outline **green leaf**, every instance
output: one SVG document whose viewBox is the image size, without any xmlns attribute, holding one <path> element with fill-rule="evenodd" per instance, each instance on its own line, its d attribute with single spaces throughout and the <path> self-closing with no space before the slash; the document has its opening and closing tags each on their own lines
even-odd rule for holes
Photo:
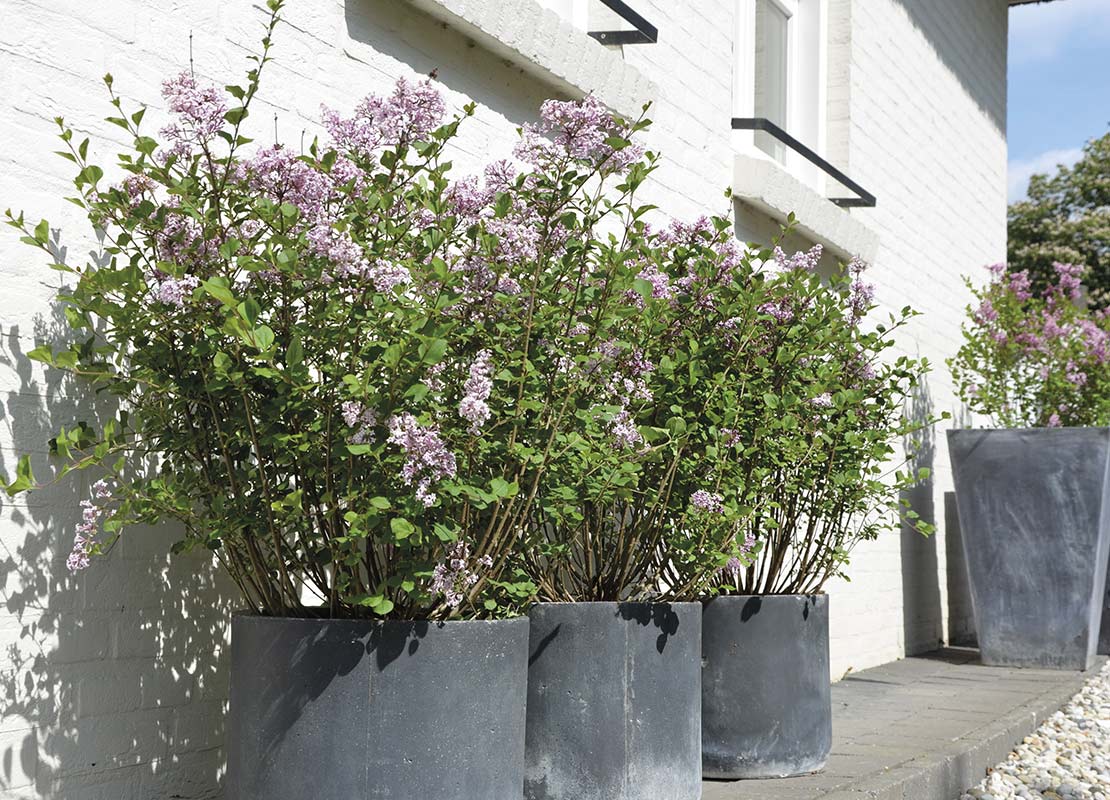
<svg viewBox="0 0 1110 800">
<path fill-rule="evenodd" d="M 225 306 L 234 307 L 238 304 L 234 295 L 231 291 L 229 282 L 226 278 L 220 277 L 214 277 L 209 279 L 204 280 L 201 285 L 205 292 L 219 301 Z"/>
<path fill-rule="evenodd" d="M 423 362 L 429 364 L 434 364 L 439 362 L 444 356 L 447 350 L 448 344 L 445 339 L 438 338 L 420 346 L 420 356 Z"/>
<path fill-rule="evenodd" d="M 404 540 L 414 533 L 416 529 L 414 525 L 406 519 L 401 517 L 395 517 L 390 520 L 390 528 L 395 537 L 399 540 Z"/>
<path fill-rule="evenodd" d="M 253 334 L 253 338 L 256 345 L 260 351 L 268 351 L 273 344 L 275 337 L 273 330 L 268 326 L 264 325 L 254 329 Z"/>
<path fill-rule="evenodd" d="M 285 364 L 288 369 L 295 369 L 303 365 L 304 359 L 304 350 L 302 338 L 299 334 L 294 334 L 291 339 L 286 354 Z"/>
<path fill-rule="evenodd" d="M 16 478 L 6 485 L 6 491 L 9 496 L 13 496 L 19 493 L 30 489 L 35 486 L 35 481 L 32 470 L 30 460 L 30 456 L 25 454 L 21 456 L 17 464 L 16 473 Z"/>
</svg>

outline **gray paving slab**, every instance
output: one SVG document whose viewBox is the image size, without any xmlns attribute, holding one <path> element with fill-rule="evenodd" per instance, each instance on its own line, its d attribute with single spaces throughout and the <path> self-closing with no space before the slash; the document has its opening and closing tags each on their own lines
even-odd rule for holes
<svg viewBox="0 0 1110 800">
<path fill-rule="evenodd" d="M 819 774 L 777 780 L 705 781 L 702 800 L 951 800 L 983 778 L 987 768 L 1003 760 L 1016 744 L 1068 701 L 1106 660 L 1103 656 L 1089 672 L 986 667 L 979 664 L 977 651 L 967 648 L 950 648 L 851 674 L 833 686 L 833 748 L 826 770 Z"/>
</svg>

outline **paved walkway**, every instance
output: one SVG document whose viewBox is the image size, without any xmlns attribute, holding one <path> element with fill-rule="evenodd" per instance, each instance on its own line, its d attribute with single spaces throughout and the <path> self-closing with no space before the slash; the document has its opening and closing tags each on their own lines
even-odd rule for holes
<svg viewBox="0 0 1110 800">
<path fill-rule="evenodd" d="M 1017 744 L 1070 699 L 1096 671 L 1084 673 L 986 667 L 979 664 L 976 650 L 951 648 L 858 672 L 832 686 L 834 725 L 832 754 L 824 773 L 796 778 L 704 783 L 703 800 L 949 800 L 953 800 L 983 779 L 986 769 L 1004 760 Z"/>
</svg>

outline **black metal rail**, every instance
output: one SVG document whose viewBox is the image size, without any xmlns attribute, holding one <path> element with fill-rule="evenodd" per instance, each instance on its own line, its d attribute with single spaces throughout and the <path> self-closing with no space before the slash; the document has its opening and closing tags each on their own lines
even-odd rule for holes
<svg viewBox="0 0 1110 800">
<path fill-rule="evenodd" d="M 841 207 L 876 207 L 877 198 L 811 149 L 787 133 L 782 128 L 765 118 L 732 118 L 731 128 L 735 130 L 743 130 L 764 131 L 805 158 L 841 184 L 855 193 L 858 197 L 830 197 L 830 201 Z"/>
<path fill-rule="evenodd" d="M 645 44 L 658 42 L 658 29 L 621 0 L 599 0 L 607 7 L 633 26 L 636 30 L 590 31 L 588 35 L 607 45 Z"/>
</svg>

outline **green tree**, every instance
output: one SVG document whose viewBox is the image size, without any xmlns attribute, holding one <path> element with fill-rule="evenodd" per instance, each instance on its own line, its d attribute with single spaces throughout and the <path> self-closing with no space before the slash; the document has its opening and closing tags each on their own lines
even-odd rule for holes
<svg viewBox="0 0 1110 800">
<path fill-rule="evenodd" d="M 1103 307 L 1110 305 L 1110 132 L 1088 142 L 1079 161 L 1073 167 L 1059 166 L 1055 175 L 1036 175 L 1031 178 L 1027 199 L 1011 204 L 1008 215 L 1008 262 L 1012 273 L 1028 268 L 1036 292 L 1055 282 L 1053 264 L 1057 262 L 1079 264 L 1089 268 L 1086 279 L 1092 306 Z"/>
</svg>

